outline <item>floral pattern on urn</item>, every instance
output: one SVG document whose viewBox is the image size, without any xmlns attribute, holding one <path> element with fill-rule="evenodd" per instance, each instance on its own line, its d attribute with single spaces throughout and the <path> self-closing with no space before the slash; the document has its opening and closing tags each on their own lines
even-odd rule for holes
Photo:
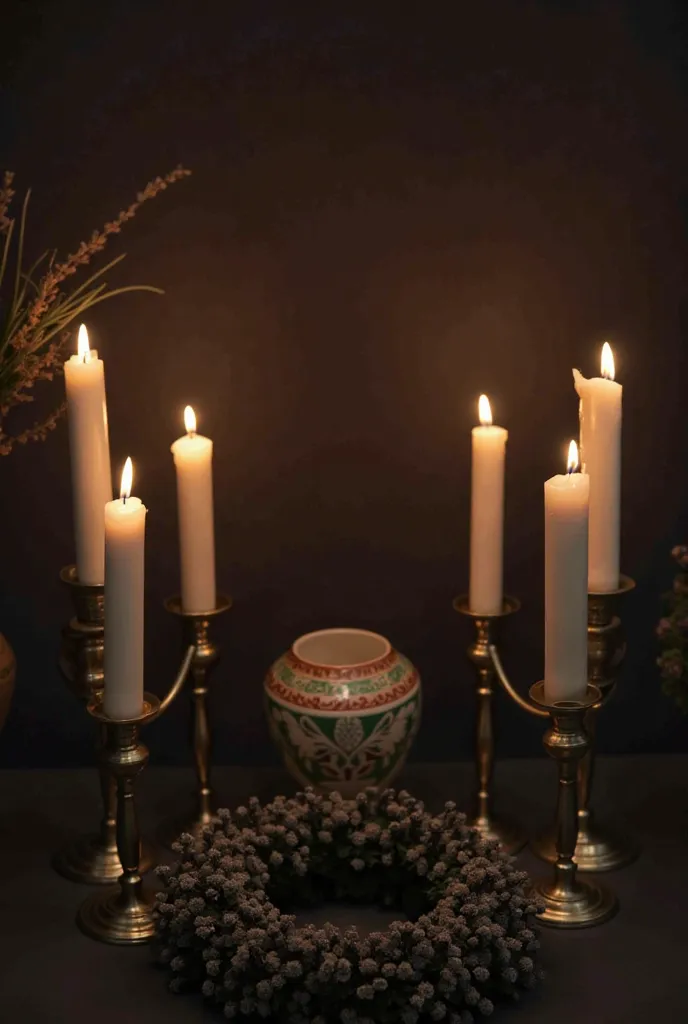
<svg viewBox="0 0 688 1024">
<path fill-rule="evenodd" d="M 421 682 L 415 667 L 382 636 L 361 629 L 341 628 L 324 630 L 302 636 L 271 668 L 265 681 L 266 708 L 271 733 L 290 773 L 303 785 L 312 785 L 324 791 L 337 790 L 345 796 L 353 796 L 367 786 L 385 787 L 400 770 L 408 754 L 420 722 Z"/>
</svg>

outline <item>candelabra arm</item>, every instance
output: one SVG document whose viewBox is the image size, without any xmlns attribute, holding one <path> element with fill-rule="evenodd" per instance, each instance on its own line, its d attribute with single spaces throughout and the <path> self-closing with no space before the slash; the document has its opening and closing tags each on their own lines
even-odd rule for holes
<svg viewBox="0 0 688 1024">
<path fill-rule="evenodd" d="M 495 673 L 502 687 L 518 706 L 529 713 L 539 717 L 548 717 L 549 713 L 545 710 L 536 706 L 527 699 L 522 696 L 512 685 L 505 671 L 495 644 L 489 644 L 488 650 Z"/>
<path fill-rule="evenodd" d="M 181 690 L 185 682 L 196 653 L 196 647 L 190 644 L 187 648 L 177 676 L 172 686 L 166 696 L 162 699 L 154 717 L 157 718 L 163 713 L 176 697 Z"/>
</svg>

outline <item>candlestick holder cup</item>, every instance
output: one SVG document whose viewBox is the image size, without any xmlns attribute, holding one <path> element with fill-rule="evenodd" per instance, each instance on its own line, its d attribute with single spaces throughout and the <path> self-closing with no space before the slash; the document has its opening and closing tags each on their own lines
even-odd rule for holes
<svg viewBox="0 0 688 1024">
<path fill-rule="evenodd" d="M 203 612 L 184 611 L 180 597 L 176 596 L 165 600 L 165 608 L 172 614 L 182 618 L 184 640 L 196 648 L 189 677 L 191 687 L 192 715 L 192 743 L 197 780 L 195 806 L 186 813 L 164 822 L 158 832 L 158 837 L 163 844 L 169 847 L 183 831 L 199 837 L 204 828 L 212 822 L 216 811 L 210 782 L 211 770 L 211 733 L 207 702 L 210 673 L 220 658 L 220 646 L 210 637 L 211 621 L 231 609 L 231 599 L 222 595 L 218 595 L 215 609 Z"/>
<path fill-rule="evenodd" d="M 590 740 L 590 745 L 578 768 L 578 834 L 574 858 L 580 871 L 597 873 L 615 870 L 627 865 L 637 857 L 639 849 L 633 840 L 606 822 L 598 820 L 591 807 L 591 798 L 594 774 L 594 743 L 598 713 L 609 702 L 615 690 L 626 648 L 620 617 L 616 614 L 619 600 L 636 586 L 631 577 L 621 576 L 619 589 L 604 593 L 592 593 L 588 595 L 588 678 L 600 691 L 600 700 L 586 713 L 586 730 Z M 532 840 L 531 848 L 541 859 L 553 863 L 556 857 L 555 837 L 551 830 Z"/>
<path fill-rule="evenodd" d="M 559 782 L 556 823 L 556 856 L 554 864 L 554 877 L 552 881 L 536 883 L 535 890 L 544 903 L 544 910 L 536 916 L 542 924 L 560 928 L 582 928 L 601 924 L 611 918 L 619 908 L 616 897 L 603 886 L 577 878 L 577 866 L 574 860 L 578 826 L 578 768 L 589 749 L 590 741 L 585 729 L 586 714 L 601 701 L 601 690 L 589 682 L 584 700 L 548 702 L 545 696 L 543 682 L 538 682 L 530 689 L 530 698 L 534 707 L 547 712 L 552 724 L 545 734 L 543 742 L 547 753 L 557 762 Z"/>
<path fill-rule="evenodd" d="M 58 662 L 61 673 L 73 694 L 85 705 L 102 693 L 104 680 L 103 660 L 104 652 L 104 586 L 83 584 L 78 580 L 75 566 L 67 566 L 60 571 L 60 579 L 69 592 L 75 614 L 63 630 L 61 647 Z M 52 862 L 54 869 L 62 876 L 77 883 L 110 885 L 118 879 L 122 870 L 117 851 L 116 834 L 116 789 L 114 781 L 100 760 L 100 785 L 102 805 L 102 816 L 97 832 L 77 837 L 54 855 Z M 147 871 L 153 864 L 153 853 L 144 841 L 141 860 L 141 871 Z M 101 726 L 99 742 L 101 747 L 105 740 L 104 730 Z"/>
<path fill-rule="evenodd" d="M 526 838 L 517 825 L 507 819 L 495 815 L 492 806 L 492 783 L 494 764 L 494 730 L 493 691 L 496 673 L 492 653 L 499 623 L 519 610 L 520 602 L 514 597 L 504 597 L 501 612 L 492 614 L 476 613 L 470 609 L 467 596 L 462 596 L 455 599 L 453 606 L 458 613 L 473 620 L 475 629 L 475 639 L 466 652 L 475 669 L 477 710 L 476 715 L 475 754 L 477 783 L 473 809 L 468 822 L 487 838 L 497 840 L 507 852 L 514 854 L 526 844 Z"/>
<path fill-rule="evenodd" d="M 102 752 L 104 767 L 116 782 L 116 836 L 119 859 L 122 867 L 118 886 L 95 892 L 82 904 L 77 915 L 77 924 L 87 936 L 107 943 L 119 945 L 135 945 L 147 942 L 154 936 L 155 927 L 152 913 L 153 895 L 144 888 L 140 860 L 140 837 L 135 800 L 135 780 L 148 762 L 149 752 L 139 740 L 139 729 L 160 716 L 182 688 L 194 655 L 194 648 L 190 647 L 187 651 L 176 679 L 166 697 L 161 702 L 156 696 L 146 693 L 141 714 L 129 720 L 117 721 L 108 718 L 104 713 L 102 695 L 98 694 L 88 704 L 89 713 L 105 728 L 106 742 Z"/>
</svg>

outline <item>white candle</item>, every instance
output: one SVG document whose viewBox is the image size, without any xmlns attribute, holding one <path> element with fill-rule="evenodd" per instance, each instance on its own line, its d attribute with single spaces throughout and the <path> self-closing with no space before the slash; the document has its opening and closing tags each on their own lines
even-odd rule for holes
<svg viewBox="0 0 688 1024">
<path fill-rule="evenodd" d="M 587 643 L 587 582 L 589 478 L 586 474 L 574 472 L 578 463 L 577 445 L 572 440 L 569 451 L 568 474 L 555 476 L 545 482 L 545 696 L 548 702 L 580 700 L 586 693 L 588 660 Z"/>
<path fill-rule="evenodd" d="M 103 361 L 99 359 L 97 351 L 90 349 L 87 331 L 82 323 L 78 336 L 78 354 L 70 357 L 64 365 L 68 414 L 77 577 L 84 584 L 102 584 L 104 579 L 104 506 L 112 497 L 112 490 Z"/>
<path fill-rule="evenodd" d="M 469 607 L 474 613 L 493 614 L 501 612 L 503 595 L 503 541 L 505 449 L 508 433 L 507 429 L 492 425 L 492 416 L 489 401 L 485 395 L 480 395 L 479 414 L 481 425 L 472 429 L 472 466 Z"/>
<path fill-rule="evenodd" d="M 144 557 L 146 508 L 138 497 L 130 497 L 132 481 L 132 462 L 128 457 L 123 471 L 120 498 L 105 505 L 105 587 L 104 712 L 112 720 L 125 720 L 139 716 L 143 708 L 144 659 Z"/>
<path fill-rule="evenodd" d="M 621 454 L 622 401 L 622 386 L 614 381 L 614 361 L 610 345 L 605 342 L 602 352 L 601 378 L 585 379 L 578 370 L 573 371 L 575 387 L 580 399 L 580 428 L 581 462 L 584 472 L 590 476 L 590 509 L 588 571 L 588 588 L 591 593 L 614 591 L 619 585 Z"/>
<path fill-rule="evenodd" d="M 196 433 L 196 418 L 192 408 L 187 405 L 184 416 L 187 434 L 173 443 L 171 447 L 176 468 L 180 549 L 182 605 L 185 611 L 198 612 L 213 610 L 216 605 L 216 597 L 212 466 L 213 444 L 211 440 Z"/>
</svg>

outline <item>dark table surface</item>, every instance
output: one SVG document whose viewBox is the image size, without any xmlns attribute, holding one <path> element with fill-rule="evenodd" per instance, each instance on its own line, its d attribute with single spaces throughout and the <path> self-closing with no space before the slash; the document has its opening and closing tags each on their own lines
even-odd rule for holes
<svg viewBox="0 0 688 1024">
<path fill-rule="evenodd" d="M 50 854 L 78 831 L 89 831 L 99 811 L 96 772 L 84 770 L 22 771 L 0 771 L 0 1021 L 4 1024 L 176 1024 L 224 1019 L 204 1006 L 198 995 L 173 996 L 166 991 L 165 976 L 151 965 L 147 947 L 116 948 L 86 939 L 74 925 L 75 910 L 89 890 L 57 877 L 50 865 Z M 622 903 L 617 918 L 598 928 L 569 932 L 542 929 L 542 961 L 548 976 L 538 991 L 527 994 L 519 1005 L 500 1008 L 493 1019 L 516 1024 L 551 1022 L 562 1024 L 675 1024 L 688 1021 L 688 756 L 651 756 L 600 760 L 596 778 L 596 805 L 600 815 L 610 813 L 642 842 L 642 856 L 633 866 L 605 876 Z M 555 793 L 554 766 L 544 758 L 499 763 L 496 784 L 500 806 L 521 821 L 531 834 L 551 817 Z M 151 767 L 143 774 L 138 792 L 142 826 L 150 830 L 178 807 L 194 782 L 186 770 Z M 473 775 L 469 764 L 409 765 L 400 782 L 434 808 L 447 799 L 468 800 Z M 264 798 L 294 788 L 280 771 L 221 767 L 214 775 L 221 802 L 231 807 L 254 793 Z M 335 923 L 349 923 L 352 913 L 365 927 L 367 911 L 331 907 L 330 916 Z M 518 859 L 532 874 L 547 870 L 526 851 Z"/>
</svg>

